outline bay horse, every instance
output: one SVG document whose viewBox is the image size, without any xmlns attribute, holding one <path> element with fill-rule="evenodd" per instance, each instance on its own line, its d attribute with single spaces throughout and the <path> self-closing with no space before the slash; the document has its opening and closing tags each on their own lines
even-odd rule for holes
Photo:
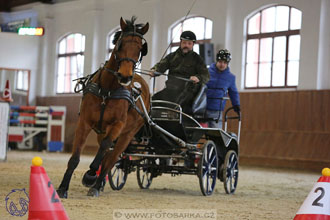
<svg viewBox="0 0 330 220">
<path fill-rule="evenodd" d="M 134 16 L 129 20 L 120 19 L 120 24 L 121 30 L 116 33 L 113 41 L 115 47 L 109 60 L 95 73 L 88 78 L 87 83 L 82 83 L 84 87 L 83 92 L 84 93 L 80 108 L 80 113 L 74 137 L 72 155 L 68 162 L 67 168 L 62 181 L 57 191 L 60 198 L 67 198 L 70 181 L 73 173 L 80 161 L 80 155 L 83 149 L 87 137 L 92 129 L 98 133 L 97 137 L 99 145 L 98 151 L 89 169 L 85 174 L 82 181 L 85 186 L 91 187 L 87 195 L 90 196 L 99 196 L 99 192 L 102 186 L 102 182 L 107 174 L 112 168 L 133 137 L 144 124 L 144 120 L 141 103 L 137 101 L 136 96 L 141 96 L 147 110 L 150 110 L 150 98 L 149 87 L 142 77 L 134 73 L 134 69 L 137 62 L 141 62 L 142 58 L 147 52 L 147 44 L 143 36 L 149 30 L 149 23 L 143 24 L 134 24 L 136 17 Z M 100 164 L 102 168 L 98 178 L 96 174 Z M 139 94 L 135 93 L 139 90 Z"/>
</svg>

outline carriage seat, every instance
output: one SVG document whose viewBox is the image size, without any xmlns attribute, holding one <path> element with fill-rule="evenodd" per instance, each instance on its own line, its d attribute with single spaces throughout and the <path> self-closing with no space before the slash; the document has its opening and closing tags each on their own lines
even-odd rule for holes
<svg viewBox="0 0 330 220">
<path fill-rule="evenodd" d="M 203 84 L 200 89 L 193 101 L 191 111 L 192 109 L 192 116 L 195 118 L 205 118 L 206 111 L 207 105 L 207 98 L 206 94 L 207 90 L 207 86 L 204 84 Z"/>
<path fill-rule="evenodd" d="M 195 119 L 201 122 L 214 121 L 222 120 L 219 117 L 220 115 L 216 117 L 212 118 L 208 118 L 206 115 L 207 105 L 207 94 L 206 94 L 208 89 L 206 85 L 202 85 L 199 91 L 193 101 L 191 114 Z M 229 100 L 229 97 L 225 96 L 218 99 L 222 100 L 221 101 L 220 103 L 221 106 L 223 102 L 222 101 L 225 100 Z M 218 88 L 221 89 L 223 88 Z"/>
</svg>

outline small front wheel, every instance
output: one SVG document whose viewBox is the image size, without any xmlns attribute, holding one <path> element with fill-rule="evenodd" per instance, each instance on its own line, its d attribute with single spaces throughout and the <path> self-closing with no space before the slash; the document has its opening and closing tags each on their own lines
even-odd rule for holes
<svg viewBox="0 0 330 220">
<path fill-rule="evenodd" d="M 151 170 L 152 162 L 150 159 L 146 158 L 142 160 L 141 161 L 139 165 L 138 164 L 136 175 L 137 173 L 137 180 L 138 184 L 141 189 L 147 189 L 150 187 L 153 178 Z"/>
<path fill-rule="evenodd" d="M 224 188 L 227 194 L 233 194 L 235 191 L 237 186 L 238 180 L 238 175 L 239 171 L 238 164 L 238 157 L 235 151 L 233 150 L 229 150 L 226 154 L 223 167 L 223 172 Z"/>
<path fill-rule="evenodd" d="M 110 171 L 108 175 L 109 182 L 110 186 L 113 190 L 121 190 L 124 186 L 126 182 L 128 173 L 124 166 L 125 164 L 125 159 L 120 159 L 114 166 Z"/>
<path fill-rule="evenodd" d="M 203 153 L 202 158 L 200 158 L 198 166 L 198 175 L 200 184 L 200 188 L 204 196 L 208 196 L 212 195 L 213 192 L 215 187 L 217 178 L 218 160 L 216 146 L 213 141 L 208 140 L 204 145 L 203 148 Z"/>
</svg>

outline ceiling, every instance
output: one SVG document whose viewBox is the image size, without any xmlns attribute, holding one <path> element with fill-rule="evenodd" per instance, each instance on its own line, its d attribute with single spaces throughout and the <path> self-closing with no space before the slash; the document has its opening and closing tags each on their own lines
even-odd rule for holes
<svg viewBox="0 0 330 220">
<path fill-rule="evenodd" d="M 24 5 L 36 2 L 40 2 L 48 4 L 53 4 L 57 2 L 57 0 L 0 0 L 0 12 L 11 12 L 12 8 L 15 7 Z"/>
</svg>

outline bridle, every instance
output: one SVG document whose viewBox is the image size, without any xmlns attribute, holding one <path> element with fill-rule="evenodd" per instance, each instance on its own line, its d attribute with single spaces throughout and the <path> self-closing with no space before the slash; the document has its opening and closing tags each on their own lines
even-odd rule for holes
<svg viewBox="0 0 330 220">
<path fill-rule="evenodd" d="M 144 57 L 147 53 L 147 43 L 142 34 L 141 34 L 135 31 L 136 27 L 134 27 L 134 31 L 124 32 L 122 32 L 116 44 L 114 52 L 115 59 L 117 63 L 118 69 L 120 66 L 121 62 L 126 61 L 133 63 L 133 71 L 133 75 L 127 78 L 133 78 L 135 72 L 134 70 L 136 67 L 136 65 L 137 63 L 142 61 L 143 55 Z M 137 36 L 141 38 L 144 43 L 142 43 L 142 47 L 140 51 L 140 56 L 139 60 L 136 60 L 132 58 L 128 57 L 117 59 L 117 54 L 120 50 L 121 49 L 122 39 L 127 36 Z M 117 77 L 117 78 L 120 82 L 123 78 L 123 76 L 117 71 L 107 68 L 104 65 L 103 69 Z"/>
</svg>

